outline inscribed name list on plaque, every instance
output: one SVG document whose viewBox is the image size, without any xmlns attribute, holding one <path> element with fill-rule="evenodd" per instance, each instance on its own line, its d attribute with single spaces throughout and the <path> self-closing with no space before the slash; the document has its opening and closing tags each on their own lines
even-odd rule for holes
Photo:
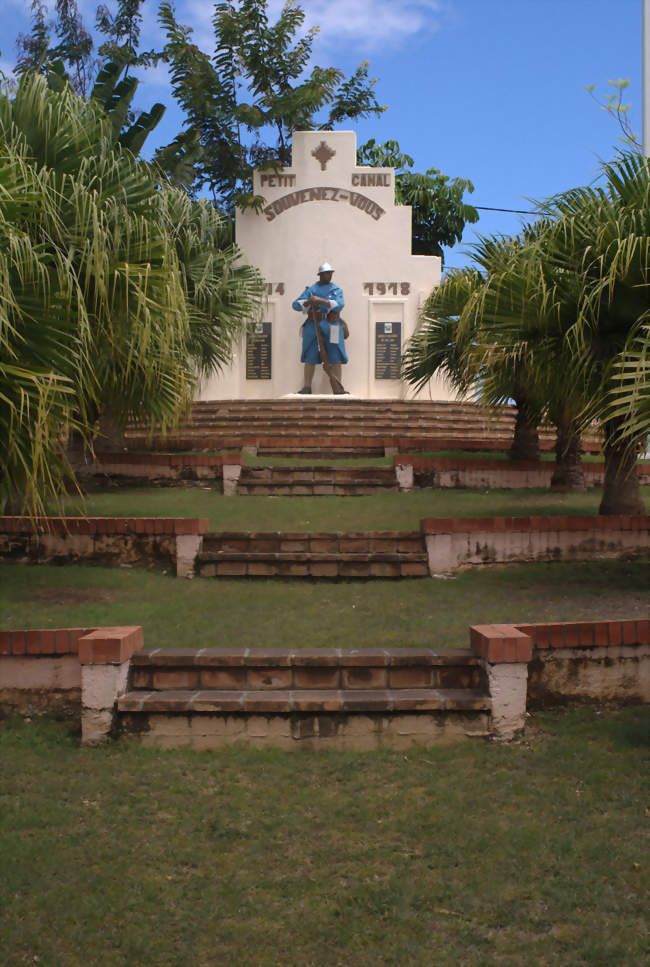
<svg viewBox="0 0 650 967">
<path fill-rule="evenodd" d="M 394 380 L 400 378 L 401 356 L 401 322 L 377 322 L 375 326 L 375 380 Z"/>
<path fill-rule="evenodd" d="M 246 380 L 270 380 L 272 376 L 272 322 L 267 322 L 255 323 L 254 329 L 247 334 L 246 351 Z"/>
</svg>

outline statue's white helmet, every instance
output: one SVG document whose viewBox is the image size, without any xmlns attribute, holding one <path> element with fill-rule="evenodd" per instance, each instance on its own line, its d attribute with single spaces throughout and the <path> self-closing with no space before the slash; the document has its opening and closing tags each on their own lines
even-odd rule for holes
<svg viewBox="0 0 650 967">
<path fill-rule="evenodd" d="M 334 272 L 334 268 L 327 262 L 323 262 L 319 267 L 317 271 L 318 275 L 329 272 Z"/>
</svg>

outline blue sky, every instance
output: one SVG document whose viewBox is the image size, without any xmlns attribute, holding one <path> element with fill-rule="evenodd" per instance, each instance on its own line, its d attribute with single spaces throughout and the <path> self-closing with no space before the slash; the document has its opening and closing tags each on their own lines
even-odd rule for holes
<svg viewBox="0 0 650 967">
<path fill-rule="evenodd" d="M 618 129 L 583 89 L 592 82 L 602 96 L 609 78 L 630 78 L 629 97 L 635 130 L 641 127 L 641 0 L 510 0 L 307 0 L 301 4 L 310 23 L 321 27 L 314 49 L 314 63 L 337 66 L 349 73 L 363 60 L 369 61 L 371 76 L 376 77 L 378 101 L 389 106 L 383 117 L 356 124 L 358 141 L 397 139 L 403 151 L 414 157 L 417 171 L 436 166 L 447 175 L 467 177 L 476 185 L 470 200 L 477 206 L 507 209 L 529 209 L 528 199 L 542 199 L 570 187 L 591 182 L 598 174 L 599 160 L 613 157 Z M 178 132 L 181 121 L 170 97 L 163 66 L 144 75 L 139 94 L 141 108 L 159 100 L 169 104 L 168 114 L 156 135 L 162 144 Z M 467 229 L 462 243 L 447 254 L 446 266 L 467 264 L 466 248 L 477 234 L 516 233 L 520 223 L 519 215 L 481 211 L 480 223 Z M 0 62 L 5 70 L 14 63 L 16 34 L 29 29 L 29 0 L 5 0 Z M 210 49 L 212 4 L 206 0 L 177 0 L 178 19 L 194 27 L 196 41 L 205 51 Z M 157 1 L 145 0 L 145 47 L 162 42 L 156 23 Z M 95 0 L 82 0 L 79 4 L 88 26 L 94 22 Z M 282 3 L 270 0 L 269 11 L 278 12 Z M 153 137 L 146 147 L 156 147 Z"/>
</svg>

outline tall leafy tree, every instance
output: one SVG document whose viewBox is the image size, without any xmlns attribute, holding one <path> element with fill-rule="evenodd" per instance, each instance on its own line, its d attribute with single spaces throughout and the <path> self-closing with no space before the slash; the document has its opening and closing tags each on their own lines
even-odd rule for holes
<svg viewBox="0 0 650 967">
<path fill-rule="evenodd" d="M 163 53 L 170 66 L 174 96 L 185 113 L 188 134 L 197 138 L 204 152 L 195 166 L 194 190 L 208 188 L 217 204 L 232 212 L 235 205 L 262 204 L 252 193 L 252 172 L 255 167 L 289 165 L 291 135 L 294 130 L 328 129 L 342 122 L 380 114 L 384 109 L 376 100 L 373 81 L 368 77 L 368 64 L 362 63 L 348 79 L 336 68 L 315 66 L 307 73 L 315 33 L 314 29 L 299 37 L 306 16 L 298 3 L 286 2 L 275 24 L 269 21 L 267 0 L 235 0 L 215 3 L 213 19 L 214 51 L 208 55 L 192 42 L 192 29 L 179 23 L 170 2 L 161 3 L 158 16 L 168 39 Z"/>
<path fill-rule="evenodd" d="M 111 119 L 115 140 L 138 155 L 146 139 L 162 118 L 166 108 L 158 102 L 148 110 L 135 112 L 133 102 L 138 86 L 138 80 L 131 72 L 133 68 L 154 65 L 160 55 L 153 50 L 138 51 L 142 19 L 141 9 L 143 0 L 119 0 L 114 15 L 104 4 L 97 7 L 97 28 L 107 38 L 95 54 L 93 37 L 85 28 L 75 0 L 57 0 L 54 20 L 49 24 L 46 19 L 46 9 L 40 0 L 32 0 L 32 32 L 28 35 L 20 35 L 17 43 L 19 57 L 16 69 L 18 74 L 36 72 L 45 74 L 51 87 L 60 91 L 68 82 L 76 92 L 93 99 L 102 106 Z"/>
<path fill-rule="evenodd" d="M 98 5 L 96 13 L 96 27 L 107 39 L 98 47 L 98 53 L 104 60 L 125 63 L 125 76 L 135 67 L 148 67 L 157 63 L 160 53 L 154 50 L 143 51 L 139 49 L 142 26 L 142 7 L 144 0 L 118 0 L 115 14 L 104 4 Z"/>
<path fill-rule="evenodd" d="M 31 5 L 32 19 L 32 32 L 27 35 L 19 35 L 17 43 L 19 56 L 16 69 L 19 74 L 31 71 L 46 73 L 59 62 L 64 65 L 69 81 L 78 94 L 87 95 L 99 62 L 93 58 L 94 41 L 84 25 L 76 0 L 57 0 L 55 5 L 56 17 L 52 25 L 48 24 L 46 18 L 47 10 L 41 0 L 33 0 Z M 52 44 L 52 33 L 58 39 L 58 43 Z"/>
<path fill-rule="evenodd" d="M 395 169 L 395 199 L 397 204 L 411 205 L 413 211 L 412 222 L 412 254 L 425 255 L 436 255 L 444 259 L 443 246 L 451 246 L 460 241 L 466 224 L 476 223 L 479 218 L 478 210 L 464 201 L 465 192 L 472 194 L 474 187 L 472 182 L 463 178 L 450 178 L 435 168 L 430 168 L 424 173 L 413 172 L 414 159 L 401 151 L 398 142 L 391 140 L 379 145 L 372 138 L 358 149 L 357 158 L 359 164 L 380 167 L 391 167 Z"/>
<path fill-rule="evenodd" d="M 19 34 L 16 43 L 18 58 L 16 68 L 16 72 L 20 74 L 30 71 L 44 72 L 47 68 L 50 45 L 50 27 L 47 22 L 47 9 L 42 0 L 32 0 L 30 8 L 32 17 L 31 32 L 27 34 Z"/>
<path fill-rule="evenodd" d="M 150 133 L 157 127 L 165 112 L 165 105 L 156 102 L 149 110 L 134 112 L 133 101 L 139 85 L 138 79 L 132 72 L 134 68 L 149 67 L 156 64 L 160 55 L 154 50 L 140 51 L 139 47 L 142 24 L 142 0 L 119 0 L 114 14 L 103 4 L 97 7 L 96 22 L 97 29 L 107 38 L 97 49 L 103 60 L 96 77 L 90 96 L 102 106 L 110 118 L 115 139 L 122 145 L 138 155 Z"/>
</svg>

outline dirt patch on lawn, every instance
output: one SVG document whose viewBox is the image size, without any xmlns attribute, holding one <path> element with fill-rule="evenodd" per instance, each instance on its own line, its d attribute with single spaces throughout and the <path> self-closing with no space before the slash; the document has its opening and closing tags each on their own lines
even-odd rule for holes
<svg viewBox="0 0 650 967">
<path fill-rule="evenodd" d="M 594 604 L 585 602 L 576 616 L 568 620 L 601 620 L 601 616 L 605 616 L 610 619 L 648 619 L 649 599 L 648 594 L 635 594 L 623 591 L 616 594 L 601 594 L 594 598 Z M 597 612 L 594 614 L 594 608 L 597 604 Z M 544 620 L 540 618 L 540 622 Z"/>
<path fill-rule="evenodd" d="M 27 593 L 26 597 L 35 602 L 54 605 L 72 605 L 113 600 L 114 596 L 111 592 L 103 589 L 81 589 L 73 587 L 61 587 L 57 588 L 45 588 L 37 589 Z"/>
</svg>

